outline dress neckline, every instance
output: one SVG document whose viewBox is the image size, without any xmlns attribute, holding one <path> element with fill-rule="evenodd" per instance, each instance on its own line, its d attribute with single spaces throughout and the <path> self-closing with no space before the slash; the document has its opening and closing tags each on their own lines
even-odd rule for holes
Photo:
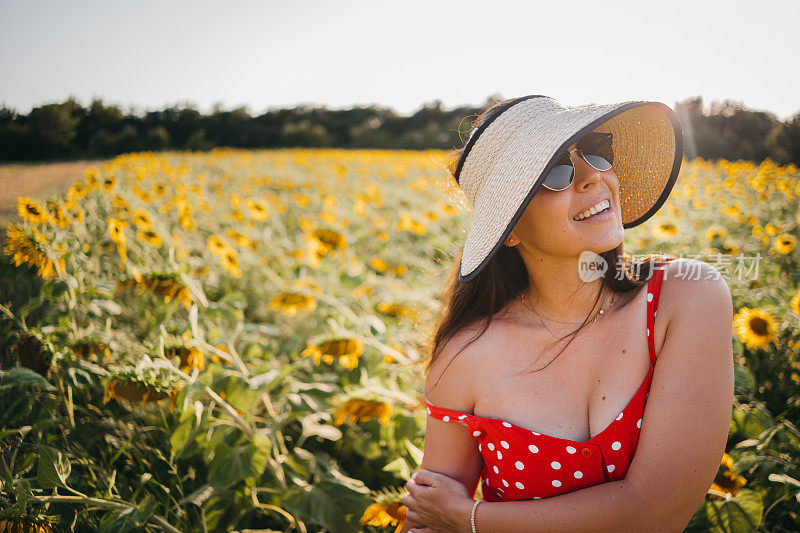
<svg viewBox="0 0 800 533">
<path fill-rule="evenodd" d="M 427 396 L 425 394 L 425 402 L 431 406 L 437 408 L 457 412 L 471 418 L 483 420 L 491 420 L 501 423 L 507 427 L 525 431 L 545 438 L 580 444 L 589 444 L 604 435 L 619 418 L 626 413 L 633 402 L 641 393 L 643 389 L 650 379 L 654 366 L 652 363 L 647 374 L 637 390 L 620 413 L 602 430 L 585 441 L 581 441 L 558 437 L 535 431 L 535 430 L 518 425 L 499 418 L 491 417 L 486 417 L 464 413 L 450 409 L 438 407 L 427 400 Z"/>
<path fill-rule="evenodd" d="M 633 395 L 622 410 L 605 428 L 585 441 L 574 440 L 545 434 L 507 421 L 499 418 L 491 417 L 484 417 L 475 415 L 437 406 L 428 401 L 426 392 L 424 392 L 424 397 L 426 404 L 438 409 L 455 412 L 469 419 L 484 420 L 490 420 L 498 422 L 509 428 L 525 431 L 541 437 L 577 444 L 593 444 L 594 441 L 604 435 L 620 417 L 626 413 L 633 402 L 641 393 L 645 385 L 650 381 L 655 364 L 654 342 L 651 336 L 648 334 L 648 348 L 650 360 L 650 367 L 644 379 Z M 656 273 L 661 270 L 664 263 L 662 262 L 655 267 L 653 276 L 648 280 L 647 293 L 653 293 L 655 286 L 654 281 L 656 277 Z M 651 312 L 651 302 L 647 300 L 647 324 L 649 329 L 651 317 L 654 323 L 655 315 L 655 305 L 652 306 L 653 312 Z"/>
</svg>

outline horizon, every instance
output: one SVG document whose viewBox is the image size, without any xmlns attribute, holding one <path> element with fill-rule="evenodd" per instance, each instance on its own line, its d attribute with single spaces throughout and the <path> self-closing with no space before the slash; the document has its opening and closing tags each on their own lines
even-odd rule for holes
<svg viewBox="0 0 800 533">
<path fill-rule="evenodd" d="M 189 100 L 181 100 L 165 104 L 160 108 L 143 108 L 134 104 L 121 105 L 117 102 L 110 102 L 99 96 L 87 99 L 83 99 L 73 95 L 68 95 L 61 100 L 46 101 L 31 106 L 23 112 L 9 105 L 4 101 L 0 100 L 0 109 L 6 108 L 19 115 L 28 115 L 33 108 L 55 104 L 62 104 L 72 98 L 86 110 L 90 107 L 94 99 L 100 100 L 104 107 L 117 106 L 125 115 L 143 117 L 146 113 L 162 111 L 170 108 L 183 109 L 191 107 L 204 115 L 212 115 L 215 111 L 230 112 L 243 107 L 252 118 L 272 112 L 305 106 L 330 111 L 344 111 L 354 109 L 358 107 L 364 108 L 372 106 L 382 109 L 390 109 L 398 115 L 408 117 L 419 111 L 426 105 L 435 103 L 438 99 L 432 99 L 421 103 L 410 111 L 404 113 L 391 105 L 378 103 L 360 104 L 352 104 L 344 106 L 334 106 L 316 102 L 299 102 L 282 106 L 273 106 L 260 110 L 253 110 L 252 106 L 245 104 L 227 107 L 217 102 L 207 106 L 200 106 L 197 102 Z M 770 113 L 776 116 L 783 122 L 791 121 L 795 115 L 800 114 L 800 110 L 784 119 L 772 110 L 751 108 L 744 102 L 728 98 L 720 100 L 707 101 L 703 98 L 702 105 L 703 113 L 707 115 L 713 112 L 717 106 L 727 103 L 737 103 L 747 110 Z M 464 107 L 481 107 L 486 100 L 497 95 L 488 95 L 479 103 L 473 104 L 467 103 L 452 105 L 442 102 L 442 110 L 451 111 Z M 702 96 L 698 95 L 691 95 L 668 106 L 674 109 L 676 103 Z"/>
</svg>

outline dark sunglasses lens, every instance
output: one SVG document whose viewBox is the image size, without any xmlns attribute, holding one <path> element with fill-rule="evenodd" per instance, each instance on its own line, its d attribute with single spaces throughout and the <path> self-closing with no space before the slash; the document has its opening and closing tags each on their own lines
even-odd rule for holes
<svg viewBox="0 0 800 533">
<path fill-rule="evenodd" d="M 545 178 L 544 185 L 555 190 L 562 190 L 568 187 L 572 182 L 574 174 L 574 168 L 569 159 L 562 158 L 552 169 Z"/>
<path fill-rule="evenodd" d="M 614 157 L 612 145 L 607 138 L 601 135 L 591 134 L 583 138 L 578 146 L 587 162 L 598 170 L 603 171 L 609 170 L 612 166 Z"/>
</svg>

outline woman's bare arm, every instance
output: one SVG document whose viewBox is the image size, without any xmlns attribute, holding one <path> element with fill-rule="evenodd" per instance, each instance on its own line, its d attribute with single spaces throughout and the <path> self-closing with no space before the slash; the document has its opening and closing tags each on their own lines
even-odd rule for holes
<svg viewBox="0 0 800 533">
<path fill-rule="evenodd" d="M 428 399 L 434 404 L 469 413 L 473 413 L 474 403 L 472 382 L 475 378 L 475 365 L 471 358 L 477 357 L 477 349 L 480 339 L 471 344 L 466 345 L 478 332 L 473 328 L 466 328 L 457 333 L 447 342 L 430 368 L 428 383 L 426 387 Z M 478 450 L 476 442 L 463 425 L 436 419 L 429 416 L 427 420 L 421 469 L 429 470 L 443 474 L 459 481 L 474 495 L 479 481 L 483 459 Z M 421 526 L 425 524 L 413 524 L 407 519 L 402 531 L 404 533 L 415 526 Z"/>
</svg>

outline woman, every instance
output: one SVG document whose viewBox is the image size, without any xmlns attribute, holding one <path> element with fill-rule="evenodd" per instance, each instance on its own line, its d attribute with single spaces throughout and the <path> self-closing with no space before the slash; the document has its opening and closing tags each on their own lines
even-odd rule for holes
<svg viewBox="0 0 800 533">
<path fill-rule="evenodd" d="M 682 531 L 712 483 L 725 449 L 733 400 L 732 303 L 728 285 L 714 268 L 700 261 L 652 257 L 636 262 L 622 251 L 624 230 L 646 221 L 663 205 L 675 182 L 682 158 L 682 135 L 676 115 L 663 103 L 638 101 L 566 108 L 548 96 L 531 95 L 498 103 L 483 113 L 465 146 L 455 154 L 450 170 L 474 208 L 474 216 L 435 336 L 425 392 L 428 420 L 421 470 L 407 483 L 405 532 Z M 483 498 L 474 500 L 479 483 Z"/>
</svg>

